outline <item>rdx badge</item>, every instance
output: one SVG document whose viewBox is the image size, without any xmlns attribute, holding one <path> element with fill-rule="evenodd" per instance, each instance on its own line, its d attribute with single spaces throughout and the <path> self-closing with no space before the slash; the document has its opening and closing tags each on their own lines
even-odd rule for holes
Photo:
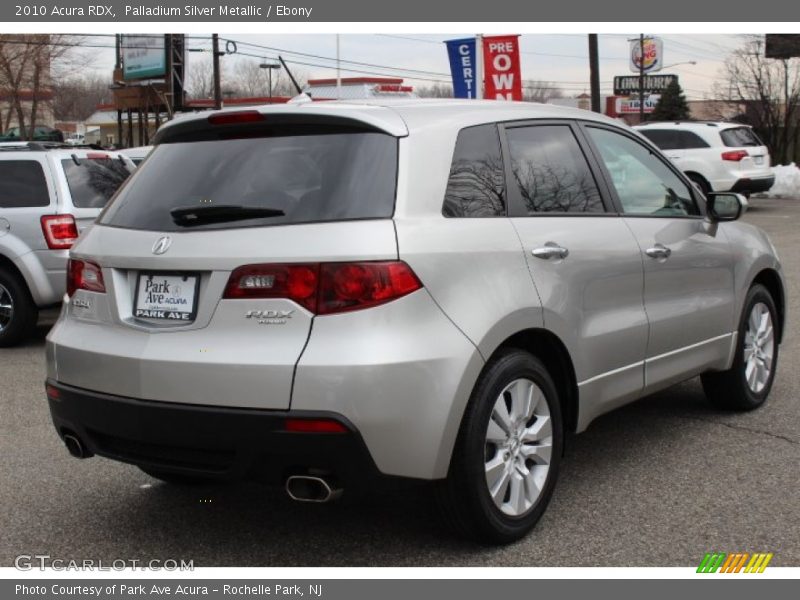
<svg viewBox="0 0 800 600">
<path fill-rule="evenodd" d="M 287 319 L 291 318 L 295 310 L 250 310 L 245 313 L 245 317 L 249 319 L 256 319 L 259 324 L 282 324 L 286 323 Z"/>
</svg>

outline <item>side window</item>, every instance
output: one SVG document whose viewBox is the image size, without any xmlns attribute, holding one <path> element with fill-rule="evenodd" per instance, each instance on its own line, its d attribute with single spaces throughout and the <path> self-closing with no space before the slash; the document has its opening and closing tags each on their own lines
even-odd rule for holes
<svg viewBox="0 0 800 600">
<path fill-rule="evenodd" d="M 496 124 L 465 128 L 459 132 L 450 171 L 442 213 L 447 217 L 465 217 L 469 218 L 505 216 L 505 195 L 504 172 L 499 139 Z"/>
<path fill-rule="evenodd" d="M 0 208 L 40 207 L 49 206 L 50 200 L 45 175 L 41 164 L 37 161 L 25 160 L 0 161 Z"/>
<path fill-rule="evenodd" d="M 694 201 L 689 187 L 659 158 L 643 145 L 624 135 L 607 130 L 594 127 L 587 127 L 587 131 L 597 147 L 610 175 L 625 214 L 660 216 L 684 216 L 700 214 Z"/>
<path fill-rule="evenodd" d="M 508 128 L 507 135 L 513 178 L 510 185 L 519 191 L 528 215 L 545 212 L 582 213 L 600 213 L 605 211 L 600 194 L 585 157 L 569 125 L 542 125 L 538 126 Z"/>
<path fill-rule="evenodd" d="M 677 130 L 661 129 L 653 129 L 646 128 L 637 130 L 659 148 L 665 150 L 679 149 L 683 147 L 679 138 L 679 133 Z"/>
<path fill-rule="evenodd" d="M 694 133 L 689 131 L 680 131 L 680 147 L 686 149 L 697 149 L 710 147 L 710 145 L 704 141 L 701 137 Z"/>
</svg>

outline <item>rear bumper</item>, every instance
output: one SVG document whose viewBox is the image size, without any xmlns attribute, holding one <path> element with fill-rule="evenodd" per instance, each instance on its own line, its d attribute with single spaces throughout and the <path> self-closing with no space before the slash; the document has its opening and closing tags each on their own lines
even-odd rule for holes
<svg viewBox="0 0 800 600">
<path fill-rule="evenodd" d="M 377 469 L 359 433 L 347 419 L 334 413 L 306 411 L 280 411 L 202 406 L 138 400 L 75 388 L 49 379 L 47 383 L 49 408 L 54 425 L 62 438 L 66 433 L 78 437 L 86 449 L 93 454 L 132 464 L 176 473 L 220 479 L 255 479 L 279 485 L 290 475 L 318 469 L 342 485 L 353 488 L 366 484 L 373 485 L 384 478 Z M 288 418 L 322 418 L 335 420 L 347 428 L 347 433 L 302 433 L 286 431 L 285 424 Z"/>
<path fill-rule="evenodd" d="M 753 193 L 766 192 L 773 186 L 775 179 L 774 174 L 767 177 L 751 178 L 744 178 L 737 180 L 731 188 L 730 191 L 738 193 Z"/>
</svg>

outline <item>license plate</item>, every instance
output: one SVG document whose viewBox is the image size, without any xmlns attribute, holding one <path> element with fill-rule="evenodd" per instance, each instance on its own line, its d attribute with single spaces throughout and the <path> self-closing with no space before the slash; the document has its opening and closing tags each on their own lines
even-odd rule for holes
<svg viewBox="0 0 800 600">
<path fill-rule="evenodd" d="M 199 276 L 183 274 L 145 273 L 140 273 L 138 277 L 135 296 L 134 317 L 167 321 L 186 322 L 191 322 L 195 319 L 197 310 L 196 301 L 199 284 Z"/>
<path fill-rule="evenodd" d="M 754 162 L 756 165 L 760 165 L 764 163 L 764 157 L 762 156 L 755 156 L 754 158 Z"/>
</svg>

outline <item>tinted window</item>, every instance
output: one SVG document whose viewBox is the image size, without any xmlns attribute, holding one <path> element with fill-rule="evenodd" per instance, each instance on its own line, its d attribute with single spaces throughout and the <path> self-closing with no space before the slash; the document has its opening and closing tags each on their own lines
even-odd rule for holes
<svg viewBox="0 0 800 600">
<path fill-rule="evenodd" d="M 735 147 L 759 146 L 763 144 L 749 127 L 738 127 L 722 130 L 720 133 L 721 138 L 726 147 Z"/>
<path fill-rule="evenodd" d="M 42 166 L 39 162 L 27 160 L 0 161 L 0 207 L 7 208 L 48 206 L 50 202 L 45 176 Z"/>
<path fill-rule="evenodd" d="M 679 133 L 677 130 L 661 129 L 654 129 L 647 128 L 637 130 L 652 142 L 659 148 L 663 150 L 679 149 L 681 147 L 679 139 Z"/>
<path fill-rule="evenodd" d="M 680 148 L 687 149 L 697 149 L 710 147 L 710 145 L 703 140 L 699 135 L 689 131 L 679 131 L 679 138 Z"/>
<path fill-rule="evenodd" d="M 609 172 L 624 212 L 630 214 L 661 216 L 682 216 L 699 214 L 688 186 L 661 160 L 643 145 L 623 135 L 604 129 L 589 127 L 588 131 L 596 145 Z"/>
<path fill-rule="evenodd" d="M 519 192 L 528 215 L 543 212 L 603 212 L 604 208 L 598 189 L 585 158 L 570 127 L 566 125 L 542 126 L 511 128 L 507 132 L 514 184 Z"/>
<path fill-rule="evenodd" d="M 498 132 L 495 124 L 462 129 L 459 133 L 450 170 L 443 208 L 443 214 L 448 217 L 492 217 L 505 215 L 505 192 L 503 167 Z"/>
<path fill-rule="evenodd" d="M 213 206 L 241 206 L 282 211 L 283 215 L 194 224 L 193 229 L 212 229 L 322 221 L 392 217 L 393 213 L 397 170 L 397 139 L 381 133 L 349 132 L 184 142 L 164 143 L 155 147 L 133 177 L 100 218 L 104 224 L 136 229 L 176 231 L 186 226 L 175 222 L 171 213 L 174 209 Z"/>
<path fill-rule="evenodd" d="M 87 159 L 78 159 L 77 163 L 72 158 L 62 160 L 62 167 L 65 173 L 73 204 L 76 208 L 102 208 L 130 175 L 127 165 L 117 158 Z"/>
</svg>

